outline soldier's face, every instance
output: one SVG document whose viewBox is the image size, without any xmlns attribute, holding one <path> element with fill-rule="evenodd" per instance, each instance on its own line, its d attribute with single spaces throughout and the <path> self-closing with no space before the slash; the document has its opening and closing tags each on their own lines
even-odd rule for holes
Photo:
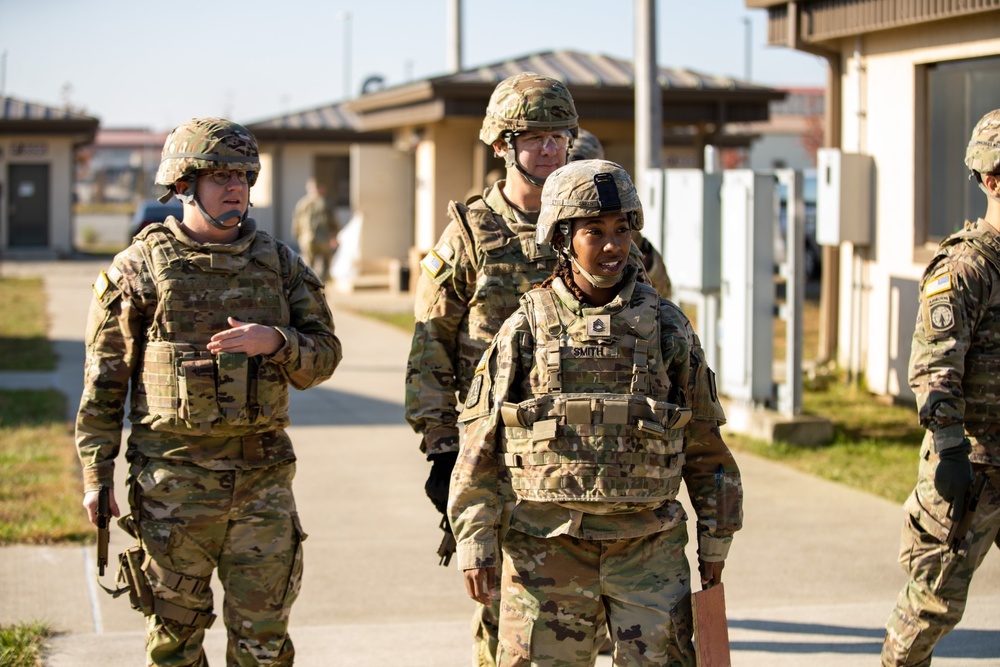
<svg viewBox="0 0 1000 667">
<path fill-rule="evenodd" d="M 230 211 L 235 211 L 242 215 L 247 209 L 248 205 L 250 188 L 244 172 L 219 170 L 199 173 L 196 184 L 198 198 L 208 214 L 217 219 L 224 214 Z M 232 218 L 237 225 L 239 218 Z M 223 177 L 228 174 L 228 178 Z"/>
<path fill-rule="evenodd" d="M 623 213 L 611 213 L 599 217 L 575 219 L 573 223 L 571 240 L 573 252 L 579 264 L 588 272 L 596 276 L 617 276 L 624 270 L 631 243 L 631 231 L 627 215 Z"/>
<path fill-rule="evenodd" d="M 566 165 L 569 137 L 568 132 L 523 132 L 514 136 L 514 146 L 518 162 L 531 175 L 543 179 L 560 167 Z"/>
</svg>

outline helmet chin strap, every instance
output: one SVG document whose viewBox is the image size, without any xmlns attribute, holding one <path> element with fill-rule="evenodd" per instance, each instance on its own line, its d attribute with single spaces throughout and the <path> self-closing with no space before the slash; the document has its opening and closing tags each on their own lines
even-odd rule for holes
<svg viewBox="0 0 1000 667">
<path fill-rule="evenodd" d="M 187 203 L 193 203 L 206 221 L 215 228 L 222 231 L 226 231 L 239 226 L 247 217 L 249 211 L 249 207 L 241 214 L 236 211 L 228 211 L 217 218 L 210 215 L 203 207 L 196 193 L 194 180 L 190 180 L 188 190 L 186 194 L 174 193 L 178 198 Z M 224 224 L 234 218 L 239 219 L 235 225 Z"/>
</svg>

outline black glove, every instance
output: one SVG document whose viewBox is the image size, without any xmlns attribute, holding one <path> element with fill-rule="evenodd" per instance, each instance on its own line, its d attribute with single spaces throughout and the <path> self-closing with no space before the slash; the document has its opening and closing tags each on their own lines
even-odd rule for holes
<svg viewBox="0 0 1000 667">
<path fill-rule="evenodd" d="M 939 455 L 940 460 L 936 469 L 934 479 L 935 488 L 942 498 L 948 502 L 960 501 L 964 498 L 966 491 L 974 479 L 974 473 L 969 458 L 971 444 L 966 438 L 961 445 L 943 450 Z"/>
<path fill-rule="evenodd" d="M 440 513 L 446 514 L 451 473 L 455 465 L 458 456 L 457 452 L 446 452 L 432 455 L 428 457 L 433 464 L 428 478 L 425 484 L 425 493 Z"/>
</svg>

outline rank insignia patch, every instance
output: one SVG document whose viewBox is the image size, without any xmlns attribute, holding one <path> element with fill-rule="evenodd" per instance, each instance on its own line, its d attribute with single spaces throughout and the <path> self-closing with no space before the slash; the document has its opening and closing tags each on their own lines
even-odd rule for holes
<svg viewBox="0 0 1000 667">
<path fill-rule="evenodd" d="M 586 321 L 586 327 L 587 335 L 595 337 L 605 337 L 610 336 L 611 332 L 610 321 L 610 315 L 588 315 Z"/>
</svg>

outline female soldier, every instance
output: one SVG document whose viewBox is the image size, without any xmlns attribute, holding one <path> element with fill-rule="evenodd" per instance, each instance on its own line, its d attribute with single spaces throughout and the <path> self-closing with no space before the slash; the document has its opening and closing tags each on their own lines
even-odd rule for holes
<svg viewBox="0 0 1000 667">
<path fill-rule="evenodd" d="M 573 162 L 552 173 L 544 185 L 537 231 L 539 244 L 551 243 L 561 256 L 551 278 L 522 297 L 520 308 L 505 323 L 478 366 L 465 405 L 466 437 L 452 478 L 449 512 L 469 596 L 483 604 L 495 595 L 496 535 L 503 533 L 499 665 L 590 665 L 593 661 L 596 628 L 606 621 L 613 639 L 615 665 L 693 665 L 689 567 L 685 558 L 686 516 L 676 496 L 684 478 L 697 516 L 699 570 L 704 588 L 719 583 L 732 536 L 742 525 L 742 490 L 738 468 L 718 429 L 725 419 L 704 354 L 689 321 L 679 308 L 636 280 L 636 268 L 627 265 L 631 231 L 643 227 L 641 206 L 631 178 L 618 164 L 603 160 Z M 507 525 L 500 526 L 502 500 L 512 490 L 518 501 Z"/>
</svg>

